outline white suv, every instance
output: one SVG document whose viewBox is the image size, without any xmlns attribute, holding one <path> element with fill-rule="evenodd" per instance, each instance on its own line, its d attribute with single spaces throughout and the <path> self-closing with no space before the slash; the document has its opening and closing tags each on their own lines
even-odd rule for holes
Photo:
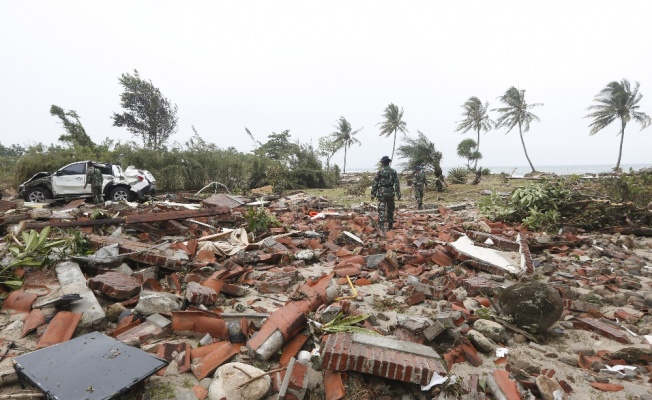
<svg viewBox="0 0 652 400">
<path fill-rule="evenodd" d="M 84 188 L 87 161 L 79 161 L 68 165 L 51 174 L 47 172 L 39 172 L 19 186 L 19 193 L 26 201 L 35 202 L 42 202 L 48 199 L 53 199 L 76 197 L 91 197 L 91 184 Z M 143 199 L 146 195 L 152 194 L 155 189 L 155 180 L 149 172 L 142 170 L 138 170 L 130 166 L 127 173 L 123 172 L 120 166 L 115 164 L 94 162 L 92 163 L 101 170 L 103 175 L 103 189 L 104 199 L 115 201 L 126 200 L 130 201 Z"/>
</svg>

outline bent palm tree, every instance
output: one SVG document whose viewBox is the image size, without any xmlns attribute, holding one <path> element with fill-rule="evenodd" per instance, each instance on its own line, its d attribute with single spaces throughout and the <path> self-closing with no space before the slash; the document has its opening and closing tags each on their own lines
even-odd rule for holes
<svg viewBox="0 0 652 400">
<path fill-rule="evenodd" d="M 525 90 L 519 90 L 512 86 L 503 95 L 498 98 L 506 106 L 501 108 L 493 109 L 493 111 L 498 111 L 501 115 L 496 122 L 496 128 L 507 127 L 507 134 L 516 126 L 518 126 L 521 143 L 527 160 L 533 172 L 536 172 L 527 152 L 523 137 L 523 132 L 528 132 L 532 121 L 540 121 L 539 117 L 529 111 L 532 108 L 543 104 L 541 103 L 527 104 L 524 97 Z"/>
<path fill-rule="evenodd" d="M 336 151 L 344 147 L 344 160 L 343 173 L 346 173 L 346 167 L 347 149 L 351 147 L 351 145 L 356 144 L 360 145 L 362 143 L 354 137 L 363 127 L 353 132 L 350 124 L 344 117 L 340 117 L 338 124 L 334 126 L 337 130 L 331 134 Z"/>
<path fill-rule="evenodd" d="M 465 118 L 459 121 L 455 132 L 460 132 L 465 133 L 472 129 L 477 132 L 477 151 L 479 154 L 480 148 L 480 133 L 482 129 L 485 133 L 492 129 L 494 123 L 488 115 L 488 102 L 482 103 L 477 97 L 471 96 L 461 107 L 465 110 L 461 115 Z M 478 159 L 475 159 L 474 169 L 477 168 Z"/>
<path fill-rule="evenodd" d="M 386 120 L 378 124 L 381 128 L 380 136 L 389 137 L 393 132 L 394 138 L 391 160 L 394 156 L 396 138 L 396 133 L 399 131 L 405 135 L 407 132 L 406 126 L 406 122 L 402 120 L 403 116 L 403 109 L 398 110 L 400 109 L 392 103 L 390 103 L 384 111 L 383 116 Z"/>
<path fill-rule="evenodd" d="M 594 110 L 584 118 L 592 118 L 593 122 L 588 126 L 591 128 L 590 135 L 594 134 L 611 124 L 616 118 L 620 119 L 621 125 L 619 133 L 621 137 L 618 158 L 615 170 L 619 170 L 621 159 L 623 146 L 625 127 L 632 119 L 641 125 L 641 130 L 645 129 L 652 122 L 650 116 L 638 110 L 640 106 L 638 104 L 643 96 L 638 92 L 640 84 L 637 81 L 632 91 L 628 80 L 624 79 L 619 82 L 614 81 L 610 83 L 595 96 L 594 101 L 599 104 L 590 105 L 586 110 Z"/>
</svg>

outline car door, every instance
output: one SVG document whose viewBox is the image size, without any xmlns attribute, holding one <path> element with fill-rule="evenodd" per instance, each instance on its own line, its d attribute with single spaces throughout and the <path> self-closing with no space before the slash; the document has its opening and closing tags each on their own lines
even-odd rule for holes
<svg viewBox="0 0 652 400">
<path fill-rule="evenodd" d="M 86 162 L 78 162 L 67 165 L 56 172 L 52 177 L 52 186 L 55 196 L 68 195 L 76 195 L 91 194 L 91 184 L 87 185 L 84 189 L 85 182 Z"/>
</svg>

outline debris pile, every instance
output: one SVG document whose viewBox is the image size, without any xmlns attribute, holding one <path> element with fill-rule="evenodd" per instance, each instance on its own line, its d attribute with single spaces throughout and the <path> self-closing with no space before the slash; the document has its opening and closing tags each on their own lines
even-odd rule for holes
<svg viewBox="0 0 652 400">
<path fill-rule="evenodd" d="M 0 261 L 15 278 L 4 276 L 0 338 L 3 356 L 0 368 L 0 396 L 39 392 L 49 398 L 110 398 L 126 393 L 142 394 L 151 387 L 168 385 L 172 392 L 161 398 L 208 399 L 342 399 L 347 398 L 412 399 L 546 399 L 597 398 L 601 392 L 613 392 L 610 398 L 652 398 L 652 239 L 633 235 L 560 232 L 552 235 L 486 220 L 468 203 L 423 210 L 400 210 L 394 229 L 380 236 L 375 228 L 376 210 L 363 204 L 351 211 L 328 206 L 327 200 L 297 193 L 254 204 L 236 196 L 214 195 L 204 201 L 156 202 L 137 205 L 108 203 L 98 208 L 78 201 L 56 208 L 0 199 L 0 221 L 7 239 L 0 247 Z M 249 207 L 263 207 L 280 225 L 247 232 Z M 115 366 L 129 358 L 129 367 L 112 369 L 98 359 Z"/>
</svg>

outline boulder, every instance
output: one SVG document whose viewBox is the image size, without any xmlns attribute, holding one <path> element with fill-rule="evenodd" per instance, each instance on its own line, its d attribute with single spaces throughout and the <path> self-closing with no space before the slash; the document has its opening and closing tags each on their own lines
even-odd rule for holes
<svg viewBox="0 0 652 400">
<path fill-rule="evenodd" d="M 217 369 L 214 374 L 214 378 L 209 387 L 208 396 L 208 400 L 218 400 L 222 399 L 237 400 L 258 400 L 263 398 L 271 388 L 271 379 L 268 374 L 250 383 L 241 388 L 237 387 L 248 381 L 253 377 L 264 374 L 265 372 L 251 365 L 235 362 L 225 364 Z"/>
<path fill-rule="evenodd" d="M 503 291 L 500 295 L 499 300 L 500 306 L 503 312 L 511 317 L 514 324 L 522 328 L 531 332 L 543 332 L 560 319 L 563 309 L 563 304 L 562 299 L 558 291 L 541 282 L 527 282 L 514 284 Z"/>
</svg>

